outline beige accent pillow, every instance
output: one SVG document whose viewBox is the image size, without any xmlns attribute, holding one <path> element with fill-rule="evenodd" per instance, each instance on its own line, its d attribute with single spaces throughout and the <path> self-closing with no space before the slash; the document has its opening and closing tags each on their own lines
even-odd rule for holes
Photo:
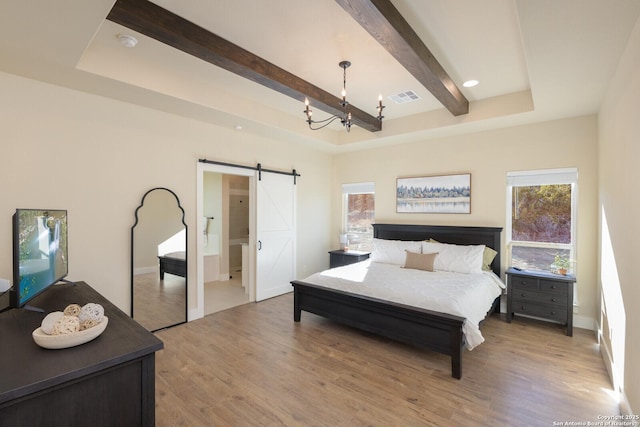
<svg viewBox="0 0 640 427">
<path fill-rule="evenodd" d="M 406 258 L 405 263 L 403 267 L 406 268 L 415 269 L 433 272 L 434 270 L 434 264 L 436 257 L 439 253 L 426 253 L 428 254 L 417 253 L 406 250 Z"/>
<path fill-rule="evenodd" d="M 496 252 L 493 248 L 485 247 L 483 255 L 483 261 L 482 270 L 487 271 L 492 271 L 491 265 L 493 261 L 497 254 L 497 250 Z"/>
</svg>

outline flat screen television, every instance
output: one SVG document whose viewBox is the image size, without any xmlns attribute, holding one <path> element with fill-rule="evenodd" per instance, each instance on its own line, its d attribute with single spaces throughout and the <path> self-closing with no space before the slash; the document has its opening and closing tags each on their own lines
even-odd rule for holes
<svg viewBox="0 0 640 427">
<path fill-rule="evenodd" d="M 13 287 L 10 293 L 10 306 L 17 308 L 23 307 L 28 302 L 48 288 L 67 276 L 68 272 L 67 210 L 17 209 L 13 218 Z"/>
</svg>

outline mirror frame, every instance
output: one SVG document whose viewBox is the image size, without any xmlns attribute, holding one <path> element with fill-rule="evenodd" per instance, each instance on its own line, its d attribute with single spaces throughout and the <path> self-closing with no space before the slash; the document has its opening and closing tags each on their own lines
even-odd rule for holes
<svg viewBox="0 0 640 427">
<path fill-rule="evenodd" d="M 148 195 L 154 191 L 163 190 L 168 192 L 175 197 L 178 208 L 179 208 L 182 213 L 181 221 L 185 229 L 185 260 L 187 273 L 185 275 L 185 294 L 184 321 L 167 325 L 150 332 L 153 332 L 179 325 L 188 322 L 188 227 L 185 221 L 185 212 L 178 197 L 175 192 L 165 187 L 154 187 L 146 192 L 141 199 L 140 204 L 135 210 L 134 214 L 135 218 L 135 221 L 131 228 L 131 243 L 130 247 L 131 255 L 131 306 L 130 315 L 133 320 L 134 313 L 134 246 L 134 234 L 135 228 L 138 224 L 139 220 L 138 216 L 138 212 L 144 205 L 145 200 Z"/>
</svg>

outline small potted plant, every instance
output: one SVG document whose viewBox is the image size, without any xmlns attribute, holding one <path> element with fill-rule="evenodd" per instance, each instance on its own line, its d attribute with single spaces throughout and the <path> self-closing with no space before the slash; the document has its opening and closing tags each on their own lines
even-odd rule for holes
<svg viewBox="0 0 640 427">
<path fill-rule="evenodd" d="M 554 260 L 554 264 L 556 268 L 558 273 L 562 275 L 566 275 L 570 266 L 571 262 L 569 258 L 565 256 L 558 254 L 556 254 Z"/>
</svg>

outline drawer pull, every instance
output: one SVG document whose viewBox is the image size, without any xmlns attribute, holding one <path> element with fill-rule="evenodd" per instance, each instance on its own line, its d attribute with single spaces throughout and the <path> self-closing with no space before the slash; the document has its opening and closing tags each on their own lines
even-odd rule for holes
<svg viewBox="0 0 640 427">
<path fill-rule="evenodd" d="M 522 285 L 526 285 L 527 283 L 527 282 L 523 280 L 519 283 Z"/>
<path fill-rule="evenodd" d="M 551 300 L 552 302 L 556 302 L 556 298 L 552 298 Z"/>
<path fill-rule="evenodd" d="M 557 312 L 553 311 L 552 310 L 551 315 L 556 315 L 556 313 Z"/>
<path fill-rule="evenodd" d="M 522 293 L 521 295 L 522 297 L 526 297 L 526 293 Z"/>
<path fill-rule="evenodd" d="M 551 289 L 556 289 L 557 288 L 556 285 L 551 285 Z"/>
</svg>

